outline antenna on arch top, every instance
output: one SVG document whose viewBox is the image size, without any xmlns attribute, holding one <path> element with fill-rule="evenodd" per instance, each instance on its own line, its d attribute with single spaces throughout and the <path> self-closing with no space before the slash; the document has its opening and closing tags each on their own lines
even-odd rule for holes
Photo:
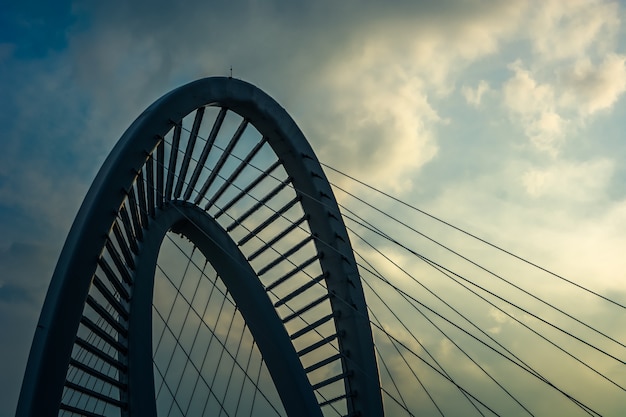
<svg viewBox="0 0 626 417">
<path fill-rule="evenodd" d="M 231 64 L 230 69 L 229 79 L 230 78 L 232 78 L 233 74 L 233 69 Z"/>
</svg>

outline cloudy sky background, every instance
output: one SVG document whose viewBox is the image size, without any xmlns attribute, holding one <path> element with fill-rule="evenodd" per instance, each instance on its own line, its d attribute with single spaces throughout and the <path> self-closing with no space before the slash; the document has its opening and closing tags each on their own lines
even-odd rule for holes
<svg viewBox="0 0 626 417">
<path fill-rule="evenodd" d="M 0 6 L 0 329 L 5 336 L 0 344 L 0 417 L 13 414 L 35 324 L 58 254 L 80 204 L 98 168 L 118 138 L 143 109 L 167 91 L 189 81 L 210 75 L 232 75 L 256 84 L 283 105 L 305 132 L 320 160 L 597 291 L 626 304 L 626 142 L 623 138 L 626 88 L 625 3 L 589 0 L 507 1 L 326 1 L 306 2 L 252 1 L 111 1 L 41 2 L 28 1 Z M 559 289 L 547 283 L 545 293 Z M 337 183 L 355 187 L 337 176 Z"/>
</svg>

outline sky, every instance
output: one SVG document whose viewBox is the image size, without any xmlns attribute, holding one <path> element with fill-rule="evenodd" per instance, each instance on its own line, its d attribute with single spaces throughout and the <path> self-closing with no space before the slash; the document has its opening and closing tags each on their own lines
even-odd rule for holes
<svg viewBox="0 0 626 417">
<path fill-rule="evenodd" d="M 13 415 L 32 337 L 50 278 L 71 223 L 96 172 L 119 137 L 142 110 L 171 89 L 201 77 L 230 74 L 254 84 L 276 99 L 298 123 L 320 160 L 590 288 L 626 303 L 626 141 L 623 137 L 626 102 L 626 3 L 594 0 L 352 1 L 145 1 L 27 1 L 0 4 L 0 267 L 0 384 L 0 417 Z"/>
</svg>

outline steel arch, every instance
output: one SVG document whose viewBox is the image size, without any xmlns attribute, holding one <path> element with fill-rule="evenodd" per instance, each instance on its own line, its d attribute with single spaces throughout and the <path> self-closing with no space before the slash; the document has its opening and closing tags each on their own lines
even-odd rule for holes
<svg viewBox="0 0 626 417">
<path fill-rule="evenodd" d="M 31 349 L 17 410 L 17 416 L 54 415 L 59 407 L 73 348 L 94 275 L 110 242 L 109 237 L 125 204 L 134 196 L 135 188 L 144 206 L 142 171 L 148 176 L 153 174 L 152 162 L 164 159 L 158 153 L 166 135 L 174 128 L 180 134 L 181 119 L 193 112 L 201 119 L 204 106 L 213 106 L 233 112 L 257 129 L 278 157 L 297 196 L 298 203 L 304 211 L 328 294 L 343 373 L 336 378 L 343 381 L 348 414 L 383 415 L 382 403 L 372 336 L 365 300 L 349 239 L 331 189 L 316 157 L 301 131 L 285 110 L 266 94 L 251 84 L 236 79 L 216 77 L 195 81 L 168 93 L 143 112 L 124 134 L 103 165 L 92 185 L 73 224 L 57 264 L 42 310 Z M 141 240 L 142 227 L 148 230 L 160 224 L 156 219 L 158 210 L 170 206 L 192 217 L 201 210 L 173 202 L 179 199 L 182 181 L 178 181 L 174 196 L 170 199 L 171 189 L 156 195 L 150 190 L 139 227 L 135 227 L 140 255 L 135 254 L 137 269 L 132 268 L 132 293 L 127 306 L 131 314 L 147 298 L 135 292 L 149 293 L 149 273 L 138 273 L 144 251 L 149 244 Z M 128 412 L 129 396 L 140 390 L 132 376 L 132 354 L 129 350 L 126 360 L 128 371 L 121 372 L 120 379 L 124 379 L 120 403 Z M 186 232 L 198 239 L 207 234 L 211 221 L 202 219 L 203 227 L 191 227 Z M 125 350 L 132 346 L 134 328 L 132 318 L 127 322 L 128 340 L 120 336 L 118 342 Z M 298 404 L 310 408 L 310 397 L 303 393 Z M 282 326 L 274 313 L 273 318 L 264 313 L 263 318 Z M 273 364 L 267 363 L 273 378 L 280 373 Z M 243 256 L 235 254 L 236 244 L 231 241 L 229 252 L 242 260 Z M 197 207 L 202 200 L 196 196 L 196 201 L 187 203 Z M 184 200 L 190 200 L 192 192 L 185 192 Z M 319 406 L 309 414 L 319 415 Z M 301 365 L 294 375 L 303 374 Z M 283 336 L 289 338 L 283 326 Z M 219 234 L 215 228 L 210 235 Z"/>
<path fill-rule="evenodd" d="M 154 220 L 146 234 L 141 258 L 137 265 L 135 299 L 131 306 L 129 325 L 129 363 L 133 364 L 128 373 L 129 399 L 129 415 L 152 414 L 146 412 L 146 404 L 152 406 L 155 395 L 153 381 L 146 381 L 146 375 L 152 375 L 152 352 L 150 326 L 145 326 L 145 322 L 151 320 L 152 290 L 156 262 L 160 244 L 169 230 L 189 238 L 214 265 L 233 296 L 264 355 L 264 359 L 273 373 L 274 379 L 286 410 L 292 415 L 322 415 L 315 409 L 316 403 L 305 375 L 287 335 L 254 272 L 234 243 L 212 218 L 194 205 L 174 202 L 157 211 Z"/>
</svg>

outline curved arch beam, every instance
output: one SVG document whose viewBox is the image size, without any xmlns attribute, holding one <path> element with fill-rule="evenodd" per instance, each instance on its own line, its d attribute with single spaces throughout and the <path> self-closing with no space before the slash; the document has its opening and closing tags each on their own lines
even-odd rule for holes
<svg viewBox="0 0 626 417">
<path fill-rule="evenodd" d="M 321 411 L 289 337 L 255 273 L 228 234 L 207 214 L 192 204 L 173 202 L 157 212 L 146 234 L 137 265 L 136 278 L 130 312 L 128 358 L 129 416 L 156 416 L 152 355 L 152 307 L 155 270 L 160 247 L 168 231 L 182 234 L 193 242 L 215 269 L 235 301 L 263 356 L 286 411 L 289 416 L 310 416 L 321 417 Z"/>
</svg>

